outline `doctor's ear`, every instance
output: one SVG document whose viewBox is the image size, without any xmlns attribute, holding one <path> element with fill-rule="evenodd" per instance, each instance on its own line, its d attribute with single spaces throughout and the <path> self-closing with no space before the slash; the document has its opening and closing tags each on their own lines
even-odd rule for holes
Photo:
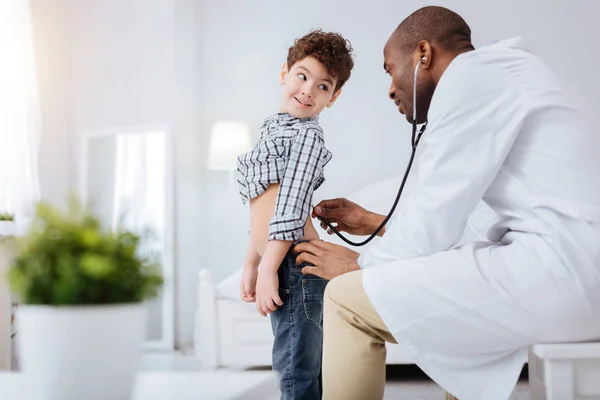
<svg viewBox="0 0 600 400">
<path fill-rule="evenodd" d="M 420 64 L 426 68 L 430 66 L 431 62 L 432 49 L 430 44 L 428 41 L 424 40 L 419 43 L 417 50 L 418 58 Z"/>
</svg>

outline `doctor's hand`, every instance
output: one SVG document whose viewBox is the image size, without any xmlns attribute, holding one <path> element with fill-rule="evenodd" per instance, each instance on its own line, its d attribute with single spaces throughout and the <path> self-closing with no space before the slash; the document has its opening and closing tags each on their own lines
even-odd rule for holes
<svg viewBox="0 0 600 400">
<path fill-rule="evenodd" d="M 330 235 L 334 232 L 324 223 L 322 219 L 326 219 L 331 224 L 340 232 L 347 232 L 353 235 L 364 236 L 372 234 L 379 226 L 386 217 L 372 212 L 371 212 L 344 198 L 339 198 L 335 199 L 322 201 L 313 209 L 312 218 L 319 218 L 321 227 L 326 230 Z M 385 226 L 379 233 L 380 237 L 385 231 Z"/>
<path fill-rule="evenodd" d="M 360 254 L 348 248 L 320 240 L 315 240 L 308 242 L 302 242 L 294 247 L 294 252 L 300 253 L 296 259 L 296 265 L 306 262 L 315 265 L 302 268 L 302 274 L 311 274 L 329 280 L 335 277 L 351 271 L 359 270 L 358 259 Z"/>
</svg>

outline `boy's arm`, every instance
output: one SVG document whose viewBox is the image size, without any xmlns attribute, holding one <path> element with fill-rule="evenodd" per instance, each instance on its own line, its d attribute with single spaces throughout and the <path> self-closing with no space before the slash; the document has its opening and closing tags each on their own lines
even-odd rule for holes
<svg viewBox="0 0 600 400">
<path fill-rule="evenodd" d="M 276 272 L 280 265 L 290 248 L 293 242 L 291 241 L 274 240 L 270 240 L 267 245 L 266 249 L 260 264 L 261 271 L 270 272 Z"/>
<path fill-rule="evenodd" d="M 250 241 L 246 254 L 240 284 L 240 296 L 243 301 L 250 302 L 255 301 L 256 288 L 256 284 L 258 272 L 258 266 L 260 262 L 260 256 Z"/>
<path fill-rule="evenodd" d="M 247 250 L 244 263 L 244 267 L 248 267 L 257 268 L 261 260 L 260 256 L 257 252 L 252 244 L 252 242 L 250 242 Z"/>
<path fill-rule="evenodd" d="M 289 158 L 284 175 L 281 180 L 273 218 L 270 222 L 269 233 L 269 240 L 295 241 L 304 238 L 304 227 L 311 211 L 311 206 L 315 180 L 322 168 L 323 160 L 324 145 L 321 132 L 314 128 L 308 128 L 299 133 L 292 143 Z"/>
<path fill-rule="evenodd" d="M 261 315 L 266 317 L 270 313 L 277 310 L 278 307 L 283 305 L 279 292 L 279 280 L 277 271 L 292 243 L 291 241 L 271 240 L 267 245 L 265 252 L 261 261 L 260 265 L 256 287 L 256 308 Z"/>
</svg>

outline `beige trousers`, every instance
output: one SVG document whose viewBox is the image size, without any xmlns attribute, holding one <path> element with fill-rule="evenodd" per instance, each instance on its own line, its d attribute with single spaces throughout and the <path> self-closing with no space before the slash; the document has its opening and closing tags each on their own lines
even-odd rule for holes
<svg viewBox="0 0 600 400">
<path fill-rule="evenodd" d="M 373 307 L 363 288 L 362 279 L 362 271 L 355 271 L 338 277 L 329 282 L 325 290 L 324 313 L 323 364 L 323 400 L 378 400 L 383 399 L 385 383 L 386 342 L 397 343 Z M 454 400 L 453 396 L 446 394 L 446 400 Z"/>
</svg>

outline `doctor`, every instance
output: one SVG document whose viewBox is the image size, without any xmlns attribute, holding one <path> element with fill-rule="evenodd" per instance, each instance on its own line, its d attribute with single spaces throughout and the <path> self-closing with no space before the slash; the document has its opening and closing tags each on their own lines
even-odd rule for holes
<svg viewBox="0 0 600 400">
<path fill-rule="evenodd" d="M 428 146 L 417 161 L 419 171 L 416 186 L 376 242 L 361 255 L 350 249 L 321 241 L 300 244 L 298 261 L 315 264 L 302 271 L 332 279 L 325 292 L 323 374 L 324 400 L 382 399 L 385 381 L 385 342 L 400 343 L 411 352 L 416 364 L 445 390 L 462 400 L 507 400 L 513 390 L 532 343 L 600 339 L 600 166 L 598 130 L 590 128 L 554 74 L 539 58 L 522 48 L 519 39 L 509 40 L 476 50 L 472 45 L 469 25 L 457 14 L 441 7 L 424 7 L 406 18 L 393 33 L 384 48 L 384 69 L 391 76 L 390 98 L 411 123 L 414 99 L 416 103 L 418 123 L 428 122 L 422 141 Z M 370 212 L 343 198 L 319 203 L 314 214 L 327 219 L 343 231 L 359 235 L 370 235 L 385 217 Z M 499 222 L 488 231 L 488 240 L 455 246 L 463 234 L 467 218 L 481 198 L 499 215 Z M 419 65 L 416 99 L 412 97 L 415 66 Z M 574 54 L 573 68 L 585 55 Z"/>
</svg>

